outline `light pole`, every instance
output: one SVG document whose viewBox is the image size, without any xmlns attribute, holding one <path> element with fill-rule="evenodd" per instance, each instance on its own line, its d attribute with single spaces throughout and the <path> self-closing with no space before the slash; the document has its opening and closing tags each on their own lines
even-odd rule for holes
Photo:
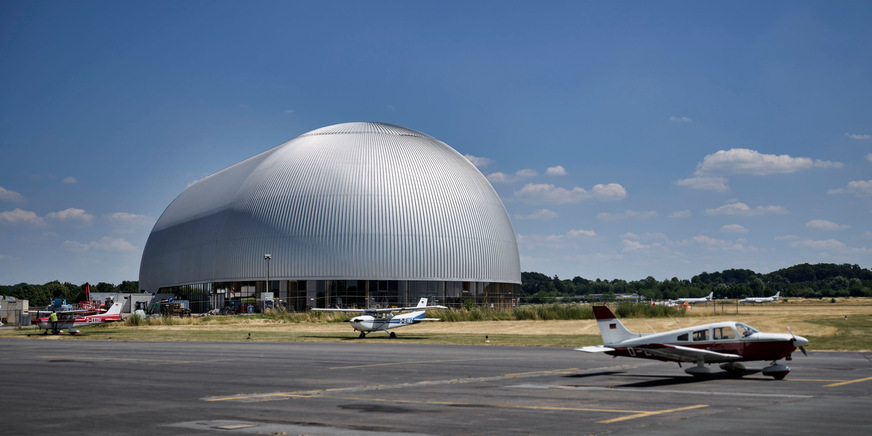
<svg viewBox="0 0 872 436">
<path fill-rule="evenodd" d="M 269 274 L 269 262 L 271 259 L 271 254 L 264 254 L 264 259 L 266 262 L 266 291 L 268 292 L 270 291 Z"/>
<path fill-rule="evenodd" d="M 265 292 L 271 292 L 270 286 L 269 273 L 269 266 L 271 258 L 271 254 L 264 254 L 264 259 L 266 262 L 266 287 Z"/>
</svg>

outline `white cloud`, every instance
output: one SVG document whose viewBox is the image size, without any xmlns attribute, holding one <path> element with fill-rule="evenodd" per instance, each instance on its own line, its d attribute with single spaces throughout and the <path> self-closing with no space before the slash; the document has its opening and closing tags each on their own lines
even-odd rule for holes
<svg viewBox="0 0 872 436">
<path fill-rule="evenodd" d="M 531 178 L 537 176 L 538 174 L 539 173 L 534 170 L 530 169 L 521 169 L 515 173 L 516 177 L 523 179 L 524 178 Z"/>
<path fill-rule="evenodd" d="M 21 223 L 35 225 L 41 225 L 45 224 L 44 220 L 35 213 L 36 212 L 22 210 L 22 209 L 17 208 L 12 211 L 7 211 L 0 213 L 0 222 L 7 222 L 13 224 L 17 224 Z"/>
<path fill-rule="evenodd" d="M 845 133 L 845 136 L 849 138 L 849 139 L 858 140 L 867 140 L 872 139 L 872 135 L 866 134 L 857 134 Z"/>
<path fill-rule="evenodd" d="M 624 187 L 616 183 L 600 184 L 595 185 L 592 190 L 593 196 L 597 199 L 603 201 L 615 201 L 620 200 L 626 197 L 627 193 Z"/>
<path fill-rule="evenodd" d="M 859 197 L 872 195 L 872 180 L 864 181 L 852 181 L 844 188 L 832 189 L 827 192 L 829 194 L 841 194 L 845 193 L 852 194 Z"/>
<path fill-rule="evenodd" d="M 129 242 L 124 239 L 118 238 L 112 238 L 107 236 L 100 239 L 100 241 L 92 241 L 87 244 L 75 241 L 66 240 L 63 245 L 70 250 L 80 252 L 94 251 L 113 252 L 127 252 L 136 250 L 136 248 Z"/>
<path fill-rule="evenodd" d="M 614 221 L 624 219 L 632 218 L 642 220 L 651 218 L 656 216 L 658 214 L 654 211 L 638 211 L 628 210 L 623 213 L 619 213 L 615 214 L 604 212 L 600 213 L 595 217 L 599 220 L 606 221 Z"/>
<path fill-rule="evenodd" d="M 735 251 L 742 251 L 753 250 L 753 247 L 745 246 L 746 240 L 740 239 L 733 241 L 722 240 L 709 237 L 705 235 L 698 235 L 691 238 L 692 242 L 703 246 L 707 248 L 724 250 Z"/>
<path fill-rule="evenodd" d="M 593 187 L 590 192 L 580 187 L 576 187 L 569 189 L 558 187 L 552 184 L 533 184 L 531 183 L 524 186 L 520 191 L 516 191 L 515 196 L 520 199 L 527 202 L 532 203 L 564 204 L 577 203 L 593 198 L 603 201 L 613 201 L 623 199 L 626 195 L 626 191 L 621 185 L 612 183 L 607 185 L 599 184 Z"/>
<path fill-rule="evenodd" d="M 727 204 L 715 209 L 706 209 L 705 213 L 712 216 L 719 216 L 723 215 L 730 216 L 753 216 L 769 214 L 783 214 L 788 212 L 784 207 L 778 206 L 759 206 L 755 208 L 752 208 L 745 204 L 740 202 L 735 203 Z"/>
<path fill-rule="evenodd" d="M 76 177 L 70 176 L 67 177 L 63 179 L 63 183 L 68 184 L 75 184 L 78 182 Z"/>
<path fill-rule="evenodd" d="M 507 174 L 500 172 L 494 172 L 496 173 L 489 174 L 486 178 L 492 183 L 509 183 L 511 176 Z"/>
<path fill-rule="evenodd" d="M 718 192 L 724 192 L 729 190 L 729 187 L 726 185 L 727 179 L 723 177 L 690 177 L 692 178 L 682 179 L 677 181 L 676 184 L 694 189 L 703 190 L 708 190 Z"/>
<path fill-rule="evenodd" d="M 564 176 L 568 174 L 564 167 L 563 167 L 559 165 L 558 166 L 552 167 L 547 168 L 546 173 L 546 175 L 555 176 Z"/>
<path fill-rule="evenodd" d="M 826 240 L 801 240 L 793 242 L 790 245 L 795 248 L 808 248 L 822 250 L 842 250 L 846 249 L 846 245 L 840 241 L 833 239 Z"/>
<path fill-rule="evenodd" d="M 814 166 L 820 168 L 840 168 L 844 166 L 841 162 L 825 161 L 819 160 L 815 160 Z"/>
<path fill-rule="evenodd" d="M 747 233 L 749 230 L 743 226 L 738 224 L 728 224 L 730 225 L 725 225 L 721 227 L 720 231 L 722 232 L 729 233 Z"/>
<path fill-rule="evenodd" d="M 523 216 L 519 215 L 515 215 L 518 219 L 527 220 L 537 220 L 552 219 L 557 217 L 558 215 L 557 213 L 548 209 L 541 209 L 528 215 Z"/>
<path fill-rule="evenodd" d="M 79 222 L 87 224 L 91 222 L 94 216 L 89 214 L 85 210 L 74 208 L 69 208 L 62 211 L 48 213 L 45 218 L 62 221 Z"/>
<path fill-rule="evenodd" d="M 566 233 L 570 237 L 596 237 L 597 235 L 595 231 L 591 230 L 577 229 L 573 229 Z"/>
<path fill-rule="evenodd" d="M 819 219 L 815 219 L 806 223 L 806 227 L 813 229 L 829 231 L 840 230 L 850 228 L 850 225 L 843 225 L 832 222 L 827 220 Z"/>
<path fill-rule="evenodd" d="M 756 175 L 787 174 L 815 166 L 826 167 L 838 167 L 842 164 L 824 161 L 815 161 L 806 157 L 792 157 L 788 155 L 781 155 L 763 154 L 753 150 L 741 148 L 722 150 L 706 156 L 702 163 L 698 164 L 695 174 L 699 176 L 717 174 L 743 174 Z"/>
<path fill-rule="evenodd" d="M 671 213 L 669 216 L 671 218 L 687 218 L 692 216 L 692 214 L 690 210 L 685 209 L 685 210 L 676 211 Z"/>
<path fill-rule="evenodd" d="M 870 153 L 865 156 L 867 160 L 872 161 L 872 153 Z"/>
<path fill-rule="evenodd" d="M 529 169 L 521 169 L 513 175 L 508 174 L 500 172 L 493 173 L 487 176 L 487 179 L 493 183 L 508 183 L 515 182 L 531 178 L 537 176 L 538 174 L 535 170 Z"/>
<path fill-rule="evenodd" d="M 470 161 L 475 167 L 481 168 L 489 165 L 493 163 L 493 160 L 483 157 L 478 157 L 468 154 L 463 156 Z"/>
<path fill-rule="evenodd" d="M 0 200 L 4 200 L 8 201 L 19 202 L 24 200 L 24 197 L 19 193 L 15 191 L 8 190 L 0 186 Z"/>
<path fill-rule="evenodd" d="M 623 246 L 623 251 L 634 252 L 642 251 L 651 248 L 651 246 L 643 244 L 637 241 L 629 240 L 626 239 L 622 240 Z"/>
<path fill-rule="evenodd" d="M 283 111 L 284 114 L 293 114 L 295 111 L 292 109 L 288 109 Z"/>
<path fill-rule="evenodd" d="M 681 123 L 687 123 L 692 122 L 692 119 L 688 117 L 684 116 L 670 116 L 669 121 Z"/>
</svg>

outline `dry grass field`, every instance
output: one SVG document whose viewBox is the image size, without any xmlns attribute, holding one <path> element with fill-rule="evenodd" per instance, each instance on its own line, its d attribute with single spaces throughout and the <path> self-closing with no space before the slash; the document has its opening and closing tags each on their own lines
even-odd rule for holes
<svg viewBox="0 0 872 436">
<path fill-rule="evenodd" d="M 766 332 L 787 332 L 787 327 L 810 340 L 808 350 L 840 350 L 863 351 L 872 350 L 872 299 L 844 299 L 831 304 L 830 300 L 791 300 L 774 303 L 751 305 L 709 304 L 692 307 L 684 318 L 631 318 L 622 320 L 631 331 L 642 333 L 663 331 L 712 322 L 728 320 L 740 321 Z M 204 322 L 199 318 L 153 322 L 137 326 L 120 323 L 83 328 L 81 335 L 42 335 L 34 330 L 7 330 L 0 332 L 0 337 L 27 337 L 33 339 L 70 340 L 80 339 L 204 341 L 358 341 L 357 335 L 347 323 L 326 321 L 316 322 L 288 322 L 244 316 L 235 316 Z M 364 341 L 390 341 L 414 343 L 469 344 L 575 347 L 602 343 L 595 320 L 551 321 L 499 321 L 429 322 L 397 329 L 398 338 L 391 340 L 383 332 L 371 333 Z"/>
</svg>

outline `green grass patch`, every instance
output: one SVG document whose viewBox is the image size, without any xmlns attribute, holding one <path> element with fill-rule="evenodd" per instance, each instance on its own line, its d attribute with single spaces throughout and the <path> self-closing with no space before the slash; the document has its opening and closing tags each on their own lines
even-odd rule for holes
<svg viewBox="0 0 872 436">
<path fill-rule="evenodd" d="M 834 327 L 838 329 L 837 334 L 832 336 L 819 336 L 802 334 L 809 341 L 809 345 L 805 348 L 810 351 L 815 350 L 865 351 L 872 351 L 872 319 L 865 317 L 849 317 L 848 319 L 840 318 L 811 320 L 810 323 L 826 327 Z"/>
</svg>

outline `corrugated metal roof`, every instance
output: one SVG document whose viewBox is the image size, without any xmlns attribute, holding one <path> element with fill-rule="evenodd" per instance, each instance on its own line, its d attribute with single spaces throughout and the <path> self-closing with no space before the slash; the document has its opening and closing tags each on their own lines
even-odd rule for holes
<svg viewBox="0 0 872 436">
<path fill-rule="evenodd" d="M 155 225 L 144 250 L 140 272 L 140 287 L 152 292 L 161 287 L 195 282 L 261 280 L 265 277 L 264 253 L 271 253 L 270 277 L 276 279 L 319 279 L 452 280 L 520 283 L 520 264 L 514 232 L 503 204 L 489 182 L 469 161 L 446 144 L 420 132 L 393 125 L 376 123 L 347 123 L 320 128 L 207 177 L 187 188 L 172 202 Z"/>
</svg>

